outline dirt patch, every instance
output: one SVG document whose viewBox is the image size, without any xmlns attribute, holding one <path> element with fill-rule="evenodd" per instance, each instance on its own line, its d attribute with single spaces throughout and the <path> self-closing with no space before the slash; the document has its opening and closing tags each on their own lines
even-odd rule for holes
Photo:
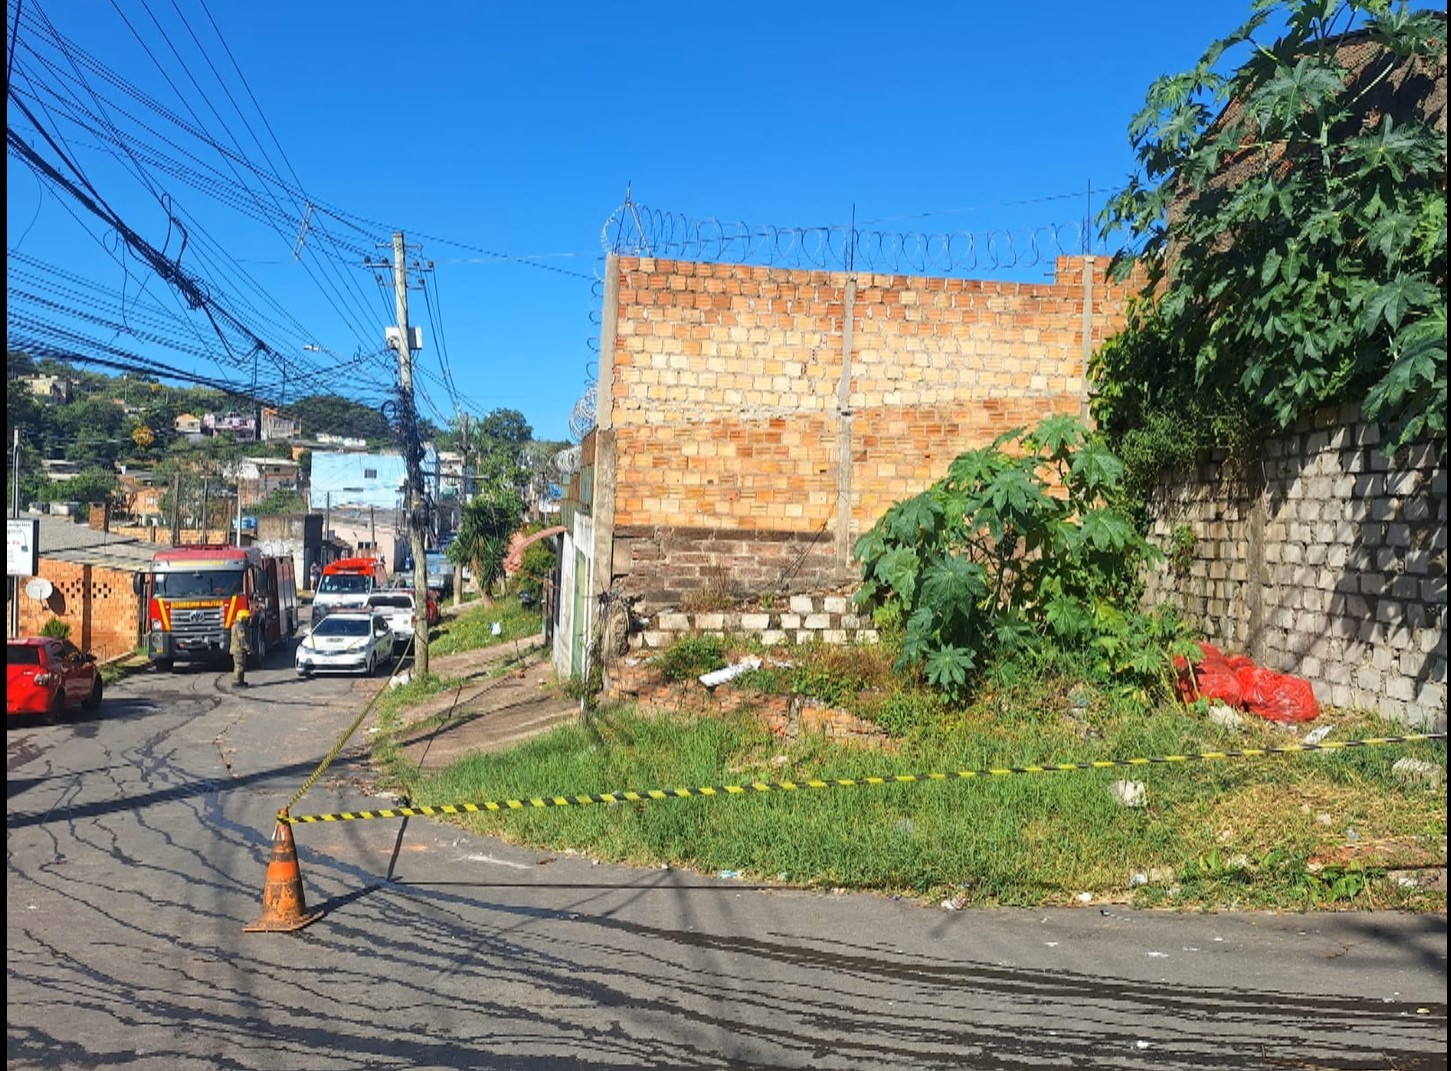
<svg viewBox="0 0 1451 1071">
<path fill-rule="evenodd" d="M 401 712 L 404 724 L 398 743 L 404 755 L 421 769 L 437 770 L 472 754 L 503 750 L 579 718 L 579 704 L 562 693 L 541 635 L 530 639 L 431 660 L 430 669 L 436 675 L 463 677 L 463 683 Z"/>
</svg>

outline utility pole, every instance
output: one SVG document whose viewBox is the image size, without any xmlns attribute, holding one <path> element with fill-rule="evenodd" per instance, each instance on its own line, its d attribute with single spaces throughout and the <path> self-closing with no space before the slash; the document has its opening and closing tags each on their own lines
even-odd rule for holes
<svg viewBox="0 0 1451 1071">
<path fill-rule="evenodd" d="M 415 604 L 414 675 L 428 674 L 429 668 L 427 597 L 427 565 L 421 492 L 423 488 L 421 443 L 414 398 L 411 334 L 408 318 L 406 260 L 403 232 L 395 232 L 392 239 L 400 379 L 400 418 L 408 479 L 406 512 L 413 563 Z"/>
<path fill-rule="evenodd" d="M 179 470 L 174 476 L 173 485 L 173 504 L 171 524 L 171 542 L 174 547 L 180 542 L 181 477 Z"/>
<path fill-rule="evenodd" d="M 17 427 L 13 432 L 13 453 L 11 479 L 11 517 L 19 519 L 20 514 L 21 497 L 20 484 L 20 433 Z M 10 597 L 10 608 L 9 637 L 18 637 L 20 608 L 19 597 L 21 593 L 20 580 L 19 576 L 8 576 L 8 593 Z"/>
<path fill-rule="evenodd" d="M 463 524 L 464 513 L 469 499 L 470 477 L 470 463 L 469 414 L 461 413 L 461 483 L 459 499 L 460 507 L 458 523 L 454 530 L 455 540 Z M 457 608 L 462 604 L 463 580 L 463 563 L 455 562 L 452 571 L 453 605 Z"/>
<path fill-rule="evenodd" d="M 203 545 L 208 543 L 209 535 L 208 517 L 209 509 L 209 477 L 203 477 L 201 524 L 201 536 L 200 541 Z"/>
</svg>

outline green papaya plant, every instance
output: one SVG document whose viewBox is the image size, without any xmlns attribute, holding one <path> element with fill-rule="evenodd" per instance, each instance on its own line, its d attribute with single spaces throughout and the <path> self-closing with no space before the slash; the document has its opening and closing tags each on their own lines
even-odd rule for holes
<svg viewBox="0 0 1451 1071">
<path fill-rule="evenodd" d="M 1147 616 L 1135 610 L 1141 567 L 1162 557 L 1116 505 L 1124 469 L 1121 463 L 1077 418 L 1053 415 L 1031 431 L 1015 428 L 984 448 L 965 452 L 953 461 L 946 476 L 916 496 L 894 504 L 854 546 L 864 574 L 856 604 L 886 610 L 888 616 L 904 622 L 899 668 L 920 667 L 929 683 L 953 699 L 965 696 L 977 676 L 993 658 L 1052 643 L 1063 649 L 1092 651 L 1104 676 L 1137 686 L 1166 679 L 1168 656 L 1187 644 L 1187 632 L 1161 615 Z"/>
</svg>

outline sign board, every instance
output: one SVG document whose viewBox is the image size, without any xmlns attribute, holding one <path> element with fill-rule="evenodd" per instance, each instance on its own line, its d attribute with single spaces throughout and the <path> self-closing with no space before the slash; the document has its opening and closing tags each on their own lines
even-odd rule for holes
<svg viewBox="0 0 1451 1071">
<path fill-rule="evenodd" d="M 38 548 L 39 522 L 38 518 L 7 518 L 7 547 L 6 560 L 8 576 L 34 576 L 38 571 Z"/>
</svg>

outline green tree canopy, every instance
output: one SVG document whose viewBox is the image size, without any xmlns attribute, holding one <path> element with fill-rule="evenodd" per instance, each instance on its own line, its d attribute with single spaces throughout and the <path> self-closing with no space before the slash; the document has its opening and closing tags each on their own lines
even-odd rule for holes
<svg viewBox="0 0 1451 1071">
<path fill-rule="evenodd" d="M 1117 258 L 1116 270 L 1146 269 L 1148 281 L 1125 329 L 1094 357 L 1095 418 L 1119 440 L 1156 436 L 1161 448 L 1206 445 L 1229 434 L 1279 430 L 1316 406 L 1354 402 L 1386 429 L 1389 448 L 1427 434 L 1445 440 L 1446 350 L 1446 141 L 1426 114 L 1438 81 L 1444 102 L 1446 62 L 1445 15 L 1377 0 L 1258 0 L 1246 24 L 1209 48 L 1193 70 L 1157 79 L 1129 129 L 1140 171 L 1108 205 L 1103 218 L 1105 234 L 1126 233 L 1131 252 Z M 1241 51 L 1246 56 L 1232 74 L 1221 73 Z M 1282 24 L 1283 33 L 1266 43 L 1267 26 Z"/>
<path fill-rule="evenodd" d="M 281 411 L 283 415 L 300 420 L 305 436 L 314 437 L 320 434 L 329 434 L 366 440 L 370 442 L 393 439 L 393 432 L 380 410 L 333 394 L 308 396 L 290 404 Z"/>
</svg>

